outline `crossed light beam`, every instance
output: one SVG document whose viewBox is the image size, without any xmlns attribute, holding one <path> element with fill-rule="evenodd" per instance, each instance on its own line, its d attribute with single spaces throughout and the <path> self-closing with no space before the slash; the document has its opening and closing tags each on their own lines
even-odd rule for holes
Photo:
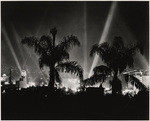
<svg viewBox="0 0 150 121">
<path fill-rule="evenodd" d="M 12 32 L 14 36 L 14 37 L 17 42 L 18 47 L 21 54 L 22 59 L 23 57 L 23 62 L 25 62 L 25 58 L 23 52 L 23 51 L 20 45 L 22 43 L 18 40 L 22 40 L 21 39 L 16 31 L 15 26 L 11 23 Z"/>
<path fill-rule="evenodd" d="M 23 58 L 23 63 L 24 63 L 23 65 L 23 69 L 27 71 L 28 75 L 31 77 L 31 75 L 29 73 L 24 66 L 26 63 L 28 57 L 25 59 L 23 51 L 21 47 L 21 42 L 18 40 L 21 40 L 21 38 L 18 34 L 16 30 L 14 25 L 11 23 L 11 26 L 15 40 L 17 41 L 17 45 L 19 48 L 20 53 L 22 58 Z M 33 80 L 34 80 L 34 79 L 33 78 Z"/>
<path fill-rule="evenodd" d="M 2 32 L 9 47 L 11 51 L 11 55 L 12 54 L 16 64 L 18 68 L 20 73 L 21 73 L 21 67 L 15 52 L 13 47 L 12 46 L 11 41 L 10 43 L 10 39 L 8 35 L 4 26 L 3 24 L 2 31 Z"/>
<path fill-rule="evenodd" d="M 84 11 L 83 15 L 84 29 L 84 35 L 83 48 L 84 64 L 83 66 L 84 70 L 84 78 L 86 78 L 87 70 L 87 13 L 86 6 L 87 8 L 86 3 L 85 1 L 84 4 L 84 9 L 83 13 Z"/>
<path fill-rule="evenodd" d="M 28 49 L 25 47 L 24 47 L 26 52 L 27 52 L 28 55 L 25 60 L 24 56 L 23 51 L 21 47 L 21 42 L 20 43 L 19 38 L 21 40 L 21 38 L 18 34 L 14 26 L 12 24 L 12 29 L 14 33 L 15 39 L 17 40 L 20 51 L 22 56 L 24 60 L 24 65 L 25 65 L 24 69 L 26 67 L 26 63 L 28 58 L 30 57 L 31 59 L 38 68 L 38 62 L 35 61 L 31 56 L 31 52 L 28 50 L 30 49 Z M 47 80 L 45 76 L 41 70 L 40 69 L 40 74 L 43 76 L 44 80 Z M 28 71 L 29 76 L 32 77 L 30 73 Z M 36 55 L 33 53 L 36 58 L 37 59 L 38 59 Z M 37 78 L 36 77 L 32 79 L 34 80 L 33 81 Z"/>
<path fill-rule="evenodd" d="M 101 37 L 99 41 L 99 45 L 100 44 L 106 41 L 107 36 L 109 32 L 110 26 L 113 19 L 113 18 L 117 4 L 117 3 L 115 0 L 112 4 L 108 14 L 107 19 L 105 23 L 103 31 Z M 89 76 L 90 78 L 93 72 L 93 68 L 97 65 L 99 58 L 97 54 L 94 56 L 94 58 L 90 71 L 88 78 Z"/>
</svg>

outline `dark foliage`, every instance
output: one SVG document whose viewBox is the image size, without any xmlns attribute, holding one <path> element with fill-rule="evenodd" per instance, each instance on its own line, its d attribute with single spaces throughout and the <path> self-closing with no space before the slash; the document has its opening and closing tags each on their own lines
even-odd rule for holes
<svg viewBox="0 0 150 121">
<path fill-rule="evenodd" d="M 117 81 L 111 84 L 116 84 L 118 81 L 118 85 L 117 83 L 118 86 L 112 85 L 113 93 L 118 93 L 117 90 L 114 88 L 120 86 L 119 85 L 122 86 L 119 83 L 120 83 L 117 78 L 118 73 L 122 73 L 128 66 L 129 68 L 133 67 L 134 61 L 134 56 L 138 50 L 139 51 L 143 54 L 143 50 L 142 44 L 140 45 L 139 43 L 130 45 L 130 46 L 125 47 L 123 41 L 121 37 L 115 37 L 112 43 L 110 44 L 106 42 L 105 42 L 101 44 L 97 44 L 93 45 L 90 54 L 92 57 L 94 53 L 98 54 L 101 57 L 103 62 L 111 69 L 114 75 L 114 77 L 113 81 Z M 120 92 L 122 91 L 120 91 L 118 90 Z M 120 88 L 121 90 L 121 87 Z"/>
<path fill-rule="evenodd" d="M 43 68 L 43 66 L 48 66 L 50 69 L 50 81 L 49 85 L 51 85 L 52 89 L 54 86 L 54 81 L 61 82 L 61 81 L 58 71 L 62 70 L 66 72 L 70 72 L 77 75 L 81 80 L 83 77 L 83 70 L 81 66 L 76 63 L 78 62 L 73 61 L 69 61 L 69 53 L 68 51 L 74 46 L 80 46 L 80 42 L 79 42 L 77 37 L 73 35 L 62 38 L 64 39 L 57 45 L 55 45 L 57 30 L 58 29 L 54 28 L 50 30 L 50 34 L 52 34 L 52 37 L 48 35 L 44 35 L 39 39 L 33 36 L 31 37 L 26 37 L 23 39 L 22 39 L 21 43 L 28 46 L 29 47 L 34 48 L 35 54 L 36 52 L 39 56 L 39 64 L 40 68 Z"/>
</svg>

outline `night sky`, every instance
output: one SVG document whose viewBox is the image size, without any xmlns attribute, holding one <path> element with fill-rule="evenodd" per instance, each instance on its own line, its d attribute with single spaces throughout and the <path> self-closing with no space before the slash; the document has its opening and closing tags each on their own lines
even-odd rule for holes
<svg viewBox="0 0 150 121">
<path fill-rule="evenodd" d="M 70 1 L 72 2 L 22 2 L 24 1 L 16 2 L 6 2 L 2 1 L 1 4 L 1 38 L 1 60 L 2 66 L 5 65 L 8 67 L 17 67 L 10 48 L 8 45 L 8 40 L 12 46 L 17 57 L 19 63 L 22 69 L 26 64 L 32 74 L 33 78 L 37 76 L 39 72 L 37 57 L 31 49 L 26 48 L 20 44 L 21 39 L 27 36 L 36 36 L 40 38 L 43 34 L 49 34 L 50 28 L 55 27 L 59 30 L 58 31 L 56 43 L 58 43 L 63 37 L 71 34 L 76 35 L 81 43 L 81 47 L 74 47 L 70 52 L 70 60 L 75 60 L 83 67 L 85 61 L 84 56 L 85 58 L 84 52 L 87 51 L 87 66 L 84 73 L 89 73 L 92 64 L 93 58 L 89 56 L 90 48 L 91 50 L 92 45 L 98 43 L 102 33 L 108 14 L 112 2 L 99 2 L 101 1 L 93 2 L 84 2 L 80 1 L 76 2 Z M 142 41 L 144 44 L 144 57 L 148 63 L 149 51 L 149 2 L 118 2 L 114 17 L 113 18 L 106 41 L 111 42 L 115 36 L 121 36 L 126 44 L 138 41 Z M 145 64 L 135 56 L 135 67 L 142 68 L 146 68 Z M 87 40 L 87 47 L 84 47 L 85 41 L 84 35 L 85 33 L 84 26 L 86 26 Z M 86 18 L 84 17 L 86 13 Z M 41 78 L 40 76 L 37 78 Z M 7 71 L 7 69 L 4 70 Z"/>
</svg>

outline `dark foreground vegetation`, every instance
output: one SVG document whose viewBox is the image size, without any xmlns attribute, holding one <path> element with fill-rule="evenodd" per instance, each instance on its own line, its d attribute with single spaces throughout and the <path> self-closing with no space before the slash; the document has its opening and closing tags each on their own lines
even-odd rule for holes
<svg viewBox="0 0 150 121">
<path fill-rule="evenodd" d="M 139 119 L 144 120 L 148 120 L 149 118 L 149 93 L 147 92 L 140 92 L 132 98 L 128 96 L 118 95 L 114 96 L 110 94 L 111 95 L 103 95 L 99 93 L 99 91 L 84 92 L 80 92 L 75 94 L 70 94 L 68 95 L 64 92 L 58 89 L 54 92 L 56 93 L 51 94 L 49 88 L 47 87 L 33 87 L 29 88 L 20 90 L 12 90 L 2 94 L 1 99 L 2 103 L 1 107 L 2 113 L 2 120 L 10 120 L 8 119 L 15 120 L 19 120 L 24 119 L 28 120 L 33 119 L 35 120 L 40 119 L 69 119 L 67 120 L 74 119 L 102 119 L 100 120 L 106 119 L 110 120 L 111 119 L 124 119 L 137 120 Z"/>
</svg>

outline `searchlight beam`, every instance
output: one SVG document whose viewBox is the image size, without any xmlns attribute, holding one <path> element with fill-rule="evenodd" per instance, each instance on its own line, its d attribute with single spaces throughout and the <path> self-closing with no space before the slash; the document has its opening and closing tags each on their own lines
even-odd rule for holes
<svg viewBox="0 0 150 121">
<path fill-rule="evenodd" d="M 118 2 L 113 2 L 109 11 L 109 13 L 106 21 L 104 27 L 101 38 L 100 39 L 99 44 L 100 44 L 106 41 L 106 38 L 109 32 L 110 27 L 111 23 L 112 22 L 116 7 L 117 3 Z M 99 58 L 97 54 L 95 56 L 90 70 L 89 77 L 91 77 L 93 70 L 93 68 L 97 65 Z"/>
</svg>

